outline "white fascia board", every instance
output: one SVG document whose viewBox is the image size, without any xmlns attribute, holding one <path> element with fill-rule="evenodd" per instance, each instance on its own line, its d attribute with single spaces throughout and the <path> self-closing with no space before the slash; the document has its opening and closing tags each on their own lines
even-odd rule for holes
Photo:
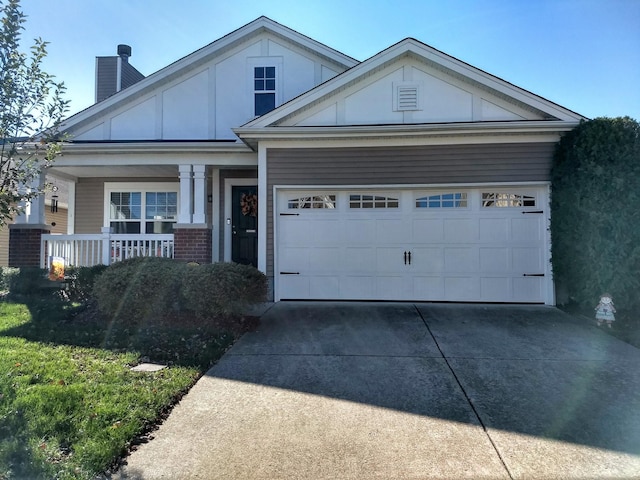
<svg viewBox="0 0 640 480">
<path fill-rule="evenodd" d="M 150 75 L 139 82 L 98 103 L 93 105 L 62 122 L 61 131 L 67 130 L 80 123 L 113 109 L 127 99 L 132 97 L 139 98 L 140 93 L 167 78 L 177 74 L 182 70 L 187 70 L 190 65 L 195 65 L 238 42 L 252 37 L 263 31 L 269 31 L 292 42 L 297 43 L 336 63 L 348 68 L 359 62 L 352 58 L 295 31 L 275 22 L 267 17 L 260 17 L 252 22 L 222 37 Z"/>
<path fill-rule="evenodd" d="M 276 34 L 294 43 L 297 43 L 323 57 L 346 68 L 349 68 L 360 63 L 358 60 L 323 44 L 307 36 L 274 21 L 265 16 L 257 20 L 262 20 L 266 28 Z"/>
<path fill-rule="evenodd" d="M 63 144 L 62 149 L 62 154 L 111 154 L 144 153 L 162 154 L 171 153 L 247 153 L 253 151 L 243 143 L 239 142 L 173 142 L 169 141 L 157 142 L 147 142 L 143 141 L 135 142 L 115 142 L 67 143 Z"/>
<path fill-rule="evenodd" d="M 137 155 L 135 156 L 126 156 L 110 157 L 106 160 L 104 156 L 89 157 L 91 158 L 81 157 L 74 158 L 65 156 L 55 162 L 55 168 L 70 167 L 101 167 L 122 166 L 163 166 L 190 165 L 195 164 L 215 166 L 250 167 L 257 167 L 258 162 L 255 155 L 238 157 L 229 157 L 217 159 L 206 156 L 188 156 L 176 158 L 172 156 L 164 158 L 155 156 L 143 157 Z"/>
<path fill-rule="evenodd" d="M 587 118 L 578 114 L 468 64 L 435 49 L 414 39 L 408 38 L 394 45 L 302 95 L 292 100 L 271 112 L 249 122 L 241 127 L 267 127 L 288 116 L 294 114 L 304 107 L 340 89 L 362 76 L 404 55 L 411 53 L 419 58 L 431 61 L 449 70 L 479 83 L 498 92 L 551 115 L 563 121 L 576 122 Z"/>
<path fill-rule="evenodd" d="M 329 127 L 281 127 L 247 128 L 243 127 L 234 129 L 234 133 L 250 145 L 254 145 L 259 141 L 267 140 L 322 139 L 382 138 L 401 137 L 428 137 L 433 136 L 466 137 L 471 135 L 482 136 L 492 136 L 526 134 L 556 134 L 572 130 L 580 122 L 574 121 L 517 121 L 515 122 L 493 122 L 489 124 L 485 122 L 450 124 L 392 125 Z"/>
</svg>

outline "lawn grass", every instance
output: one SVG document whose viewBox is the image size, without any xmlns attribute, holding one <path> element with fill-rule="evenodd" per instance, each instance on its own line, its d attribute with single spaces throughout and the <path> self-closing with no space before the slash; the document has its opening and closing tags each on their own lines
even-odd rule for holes
<svg viewBox="0 0 640 480">
<path fill-rule="evenodd" d="M 84 312 L 71 320 L 68 305 L 58 304 L 49 297 L 26 303 L 0 302 L 0 480 L 23 478 L 91 479 L 111 466 L 139 436 L 149 430 L 192 385 L 207 368 L 224 353 L 235 337 L 230 334 L 219 334 L 220 330 L 195 324 L 176 326 L 175 322 L 167 324 L 143 325 L 135 329 L 113 324 Z M 169 364 L 168 368 L 155 373 L 131 372 L 130 367 L 146 359 Z"/>
</svg>

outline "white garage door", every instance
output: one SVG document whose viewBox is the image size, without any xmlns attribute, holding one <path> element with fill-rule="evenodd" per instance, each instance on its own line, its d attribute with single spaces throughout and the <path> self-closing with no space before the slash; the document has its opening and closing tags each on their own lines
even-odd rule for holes
<svg viewBox="0 0 640 480">
<path fill-rule="evenodd" d="M 546 222 L 547 199 L 544 188 L 486 188 L 464 189 L 463 188 L 365 191 L 355 190 L 278 190 L 276 208 L 275 263 L 276 299 L 333 299 L 514 302 L 549 303 L 546 292 L 548 288 Z"/>
</svg>

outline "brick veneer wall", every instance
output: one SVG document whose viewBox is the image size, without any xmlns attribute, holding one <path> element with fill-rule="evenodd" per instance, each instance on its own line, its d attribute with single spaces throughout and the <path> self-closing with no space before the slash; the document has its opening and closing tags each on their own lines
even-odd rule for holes
<svg viewBox="0 0 640 480">
<path fill-rule="evenodd" d="M 197 262 L 203 264 L 211 263 L 212 259 L 212 229 L 174 228 L 174 258 L 180 260 L 191 262 Z"/>
<path fill-rule="evenodd" d="M 16 228 L 14 225 L 10 226 L 9 245 L 9 266 L 14 267 L 36 267 L 40 266 L 41 235 L 50 233 L 50 229 L 36 228 Z"/>
</svg>

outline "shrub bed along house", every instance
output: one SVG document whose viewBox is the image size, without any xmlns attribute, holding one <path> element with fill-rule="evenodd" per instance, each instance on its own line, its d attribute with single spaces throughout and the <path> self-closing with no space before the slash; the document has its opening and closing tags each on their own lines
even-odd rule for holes
<svg viewBox="0 0 640 480">
<path fill-rule="evenodd" d="M 112 321 L 129 323 L 138 325 L 154 321 L 154 319 L 170 317 L 178 312 L 193 314 L 202 320 L 213 317 L 241 315 L 249 306 L 266 301 L 267 283 L 265 275 L 253 267 L 232 263 L 219 263 L 208 265 L 192 265 L 169 259 L 153 257 L 140 257 L 117 263 L 107 268 L 95 280 L 93 291 L 99 308 L 103 315 L 108 315 Z"/>
</svg>

